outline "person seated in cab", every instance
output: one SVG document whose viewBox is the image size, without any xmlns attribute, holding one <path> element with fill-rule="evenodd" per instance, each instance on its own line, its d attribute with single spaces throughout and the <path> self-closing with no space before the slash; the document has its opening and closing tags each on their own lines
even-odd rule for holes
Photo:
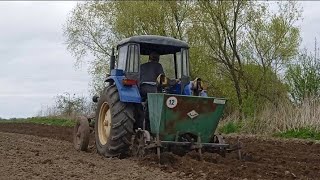
<svg viewBox="0 0 320 180">
<path fill-rule="evenodd" d="M 147 106 L 147 94 L 150 93 L 156 93 L 157 91 L 157 79 L 161 73 L 162 74 L 164 75 L 164 71 L 162 66 L 159 62 L 160 55 L 156 52 L 151 52 L 149 55 L 149 61 L 146 63 L 140 65 L 140 92 L 142 103 L 142 108 L 139 114 L 140 114 L 137 122 L 138 128 L 145 129 L 149 131 L 150 131 L 150 125 L 149 114 Z"/>
<path fill-rule="evenodd" d="M 164 75 L 164 71 L 162 66 L 159 62 L 159 59 L 160 55 L 156 52 L 151 52 L 149 56 L 149 61 L 146 63 L 140 65 L 140 92 L 142 99 L 142 101 L 145 101 L 147 97 L 147 93 L 150 93 L 157 92 L 157 89 L 156 82 L 159 75 L 162 74 Z"/>
</svg>

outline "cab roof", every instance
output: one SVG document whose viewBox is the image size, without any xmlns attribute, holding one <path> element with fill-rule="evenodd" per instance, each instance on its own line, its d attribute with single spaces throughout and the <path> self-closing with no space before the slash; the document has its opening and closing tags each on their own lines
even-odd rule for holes
<svg viewBox="0 0 320 180">
<path fill-rule="evenodd" d="M 154 35 L 141 35 L 139 36 L 133 36 L 122 40 L 117 44 L 117 48 L 124 45 L 131 43 L 136 43 L 140 45 L 140 53 L 143 55 L 147 55 L 151 53 L 153 51 L 155 51 L 161 55 L 166 54 L 172 54 L 181 51 L 181 48 L 185 48 L 188 49 L 189 47 L 187 43 L 183 41 L 170 37 Z"/>
</svg>

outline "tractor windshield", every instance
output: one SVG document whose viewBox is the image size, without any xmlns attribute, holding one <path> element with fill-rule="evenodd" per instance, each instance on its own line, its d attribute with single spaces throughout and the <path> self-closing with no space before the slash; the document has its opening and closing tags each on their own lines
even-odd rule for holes
<svg viewBox="0 0 320 180">
<path fill-rule="evenodd" d="M 177 79 L 182 77 L 183 76 L 189 76 L 189 69 L 188 50 L 184 49 L 182 49 L 182 51 L 174 54 L 170 54 L 160 55 L 159 63 L 162 65 L 164 72 L 167 77 L 171 79 Z M 148 62 L 149 56 L 147 55 L 140 55 L 141 59 L 140 63 L 142 64 Z"/>
<path fill-rule="evenodd" d="M 177 52 L 171 52 L 167 54 L 163 53 L 159 58 L 159 62 L 162 66 L 166 76 L 171 79 L 178 79 L 184 76 L 189 76 L 189 69 L 188 49 L 182 48 Z M 142 50 L 139 45 L 140 44 L 131 43 L 126 45 L 121 46 L 118 50 L 118 55 L 117 68 L 124 70 L 128 74 L 134 74 L 138 75 L 139 71 L 139 65 L 148 62 L 149 56 L 147 53 L 142 53 L 141 54 Z M 153 50 L 156 51 L 157 49 Z"/>
</svg>

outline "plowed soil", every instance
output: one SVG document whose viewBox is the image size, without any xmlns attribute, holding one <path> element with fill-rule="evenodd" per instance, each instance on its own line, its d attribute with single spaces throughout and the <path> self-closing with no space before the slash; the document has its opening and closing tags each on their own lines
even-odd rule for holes
<svg viewBox="0 0 320 180">
<path fill-rule="evenodd" d="M 320 179 L 320 144 L 308 141 L 270 139 L 252 136 L 241 136 L 240 138 L 244 145 L 243 152 L 247 156 L 242 160 L 238 160 L 236 152 L 229 154 L 224 158 L 219 155 L 206 153 L 203 154 L 203 161 L 198 161 L 196 153 L 192 152 L 182 157 L 174 155 L 170 153 L 163 153 L 161 157 L 161 165 L 159 166 L 156 156 L 152 154 L 138 160 L 133 158 L 121 159 L 114 158 L 112 159 L 103 158 L 96 153 L 94 148 L 87 152 L 78 152 L 73 149 L 72 140 L 72 128 L 29 124 L 6 124 L 0 123 L 0 179 L 151 179 L 155 180 L 162 179 Z M 235 138 L 227 137 L 228 142 L 235 142 Z"/>
</svg>

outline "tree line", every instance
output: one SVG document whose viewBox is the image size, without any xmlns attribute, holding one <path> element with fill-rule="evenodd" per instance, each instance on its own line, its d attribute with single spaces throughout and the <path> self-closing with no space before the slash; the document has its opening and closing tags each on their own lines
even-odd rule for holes
<svg viewBox="0 0 320 180">
<path fill-rule="evenodd" d="M 142 35 L 149 34 L 173 37 L 187 42 L 190 46 L 191 74 L 192 78 L 201 77 L 209 86 L 209 94 L 218 97 L 226 97 L 228 101 L 227 113 L 238 112 L 241 117 L 252 116 L 269 104 L 276 106 L 282 101 L 290 101 L 298 105 L 304 98 L 317 96 L 320 78 L 318 64 L 315 57 L 307 51 L 300 51 L 299 48 L 301 40 L 299 24 L 302 14 L 302 9 L 297 1 L 279 2 L 249 1 L 236 0 L 232 1 L 217 1 L 110 1 L 86 2 L 78 3 L 69 16 L 63 28 L 65 38 L 68 49 L 77 60 L 76 64 L 82 62 L 90 63 L 89 71 L 92 76 L 91 88 L 93 93 L 99 92 L 103 87 L 103 80 L 108 71 L 109 57 L 113 46 L 121 39 L 135 35 Z"/>
</svg>

